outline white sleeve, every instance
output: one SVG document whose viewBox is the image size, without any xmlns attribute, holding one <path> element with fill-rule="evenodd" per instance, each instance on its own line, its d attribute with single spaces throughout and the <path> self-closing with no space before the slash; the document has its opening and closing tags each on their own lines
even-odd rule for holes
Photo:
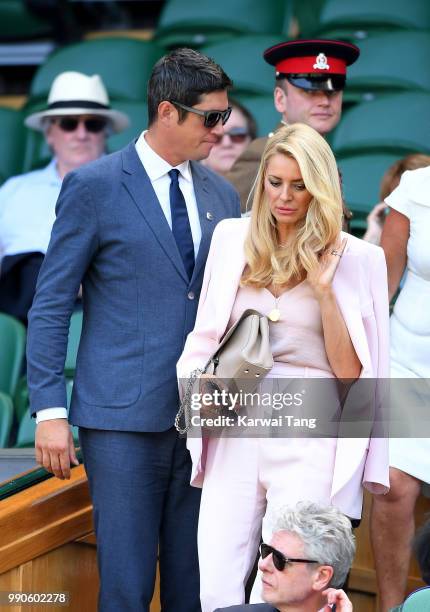
<svg viewBox="0 0 430 612">
<path fill-rule="evenodd" d="M 67 409 L 59 407 L 55 407 L 53 408 L 49 408 L 37 411 L 36 414 L 36 424 L 46 420 L 50 420 L 54 419 L 63 418 L 68 419 Z"/>
</svg>

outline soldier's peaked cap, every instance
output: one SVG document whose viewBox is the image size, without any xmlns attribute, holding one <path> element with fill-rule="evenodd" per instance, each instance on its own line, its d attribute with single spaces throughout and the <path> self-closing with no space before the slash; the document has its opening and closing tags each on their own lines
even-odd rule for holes
<svg viewBox="0 0 430 612">
<path fill-rule="evenodd" d="M 307 89 L 340 90 L 344 89 L 347 67 L 356 61 L 360 53 L 358 47 L 351 43 L 342 41 L 321 39 L 298 39 L 277 44 L 265 50 L 263 55 L 266 62 L 276 67 L 276 78 L 285 77 L 295 86 Z"/>
</svg>

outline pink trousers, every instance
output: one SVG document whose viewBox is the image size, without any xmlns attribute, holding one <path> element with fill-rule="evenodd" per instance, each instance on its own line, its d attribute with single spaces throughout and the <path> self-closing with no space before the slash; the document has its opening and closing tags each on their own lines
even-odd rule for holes
<svg viewBox="0 0 430 612">
<path fill-rule="evenodd" d="M 200 511 L 198 538 L 202 612 L 212 612 L 216 608 L 244 603 L 244 588 L 256 557 L 261 536 L 265 542 L 271 538 L 274 510 L 285 505 L 294 506 L 299 500 L 310 500 L 329 506 L 337 440 L 333 438 L 283 438 L 222 437 L 209 439 Z M 272 377 L 333 377 L 325 372 L 283 365 L 270 373 Z M 258 578 L 253 590 L 253 602 L 261 601 Z M 334 383 L 328 393 L 333 393 L 333 404 L 337 401 Z"/>
</svg>

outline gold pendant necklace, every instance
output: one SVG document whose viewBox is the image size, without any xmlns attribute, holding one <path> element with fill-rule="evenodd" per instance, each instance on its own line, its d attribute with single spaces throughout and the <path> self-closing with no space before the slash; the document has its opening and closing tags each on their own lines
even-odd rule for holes
<svg viewBox="0 0 430 612">
<path fill-rule="evenodd" d="M 279 321 L 281 317 L 281 313 L 278 307 L 278 303 L 280 298 L 282 294 L 281 294 L 277 297 L 275 297 L 275 306 L 270 312 L 268 315 L 269 320 L 273 322 L 275 322 Z"/>
</svg>

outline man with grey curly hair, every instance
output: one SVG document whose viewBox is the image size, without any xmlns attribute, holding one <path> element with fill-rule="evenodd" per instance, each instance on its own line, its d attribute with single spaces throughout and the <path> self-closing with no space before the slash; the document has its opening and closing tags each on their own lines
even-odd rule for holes
<svg viewBox="0 0 430 612">
<path fill-rule="evenodd" d="M 270 544 L 262 543 L 260 548 L 261 556 L 259 563 L 262 581 L 262 600 L 267 603 L 234 606 L 221 609 L 226 612 L 327 612 L 335 610 L 339 612 L 352 612 L 352 605 L 346 594 L 340 587 L 344 584 L 355 554 L 355 543 L 350 520 L 334 507 L 321 506 L 311 502 L 299 502 L 294 508 L 286 507 L 279 509 L 274 518 L 274 529 Z"/>
</svg>

